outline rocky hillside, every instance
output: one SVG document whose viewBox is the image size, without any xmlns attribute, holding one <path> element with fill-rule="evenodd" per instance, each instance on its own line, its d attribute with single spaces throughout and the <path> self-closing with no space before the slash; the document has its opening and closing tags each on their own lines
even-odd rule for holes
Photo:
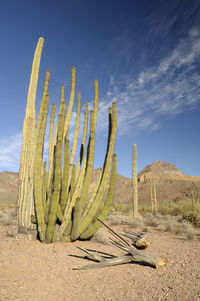
<svg viewBox="0 0 200 301">
<path fill-rule="evenodd" d="M 155 179 L 157 194 L 157 198 L 159 202 L 168 201 L 177 201 L 186 199 L 191 197 L 194 192 L 195 199 L 200 201 L 200 177 L 194 177 L 185 175 L 174 165 L 160 161 L 158 161 L 145 167 L 138 175 L 138 182 L 139 198 L 140 204 L 150 204 L 150 191 L 151 181 Z M 18 177 L 18 173 L 2 172 L 0 175 L 0 206 L 8 203 L 17 205 Z M 117 176 L 114 200 L 112 201 L 116 204 L 130 204 L 130 209 L 132 205 L 132 184 L 131 179 L 125 177 L 117 173 Z M 93 190 L 102 170 L 100 169 L 93 170 L 93 177 L 91 187 L 91 191 Z"/>
<path fill-rule="evenodd" d="M 0 205 L 5 206 L 3 205 L 10 204 L 12 207 L 12 205 L 16 205 L 17 201 L 18 185 L 18 173 L 10 172 L 1 172 L 0 175 Z"/>
</svg>

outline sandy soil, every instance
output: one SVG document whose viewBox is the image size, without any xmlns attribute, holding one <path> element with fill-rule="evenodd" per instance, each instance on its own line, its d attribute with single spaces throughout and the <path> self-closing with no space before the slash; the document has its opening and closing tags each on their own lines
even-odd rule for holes
<svg viewBox="0 0 200 301">
<path fill-rule="evenodd" d="M 76 300 L 89 301 L 95 300 L 102 301 L 125 301 L 162 300 L 177 301 L 179 300 L 196 301 L 200 300 L 200 249 L 199 230 L 193 240 L 187 240 L 184 235 L 177 235 L 167 232 L 161 232 L 149 226 L 148 237 L 151 245 L 143 252 L 160 256 L 164 256 L 168 259 L 168 264 L 158 269 L 153 268 L 140 263 L 135 263 L 118 266 L 92 270 L 80 271 L 73 270 L 74 267 L 81 266 L 90 263 L 76 246 L 107 253 L 115 255 L 122 255 L 124 252 L 110 245 L 90 241 L 84 242 L 78 241 L 74 243 L 63 243 L 43 244 L 38 241 L 17 241 L 12 235 L 16 230 L 16 225 L 4 223 L 0 225 L 0 237 L 1 241 L 0 250 L 0 300 L 4 301 L 8 300 L 13 301 L 41 301 L 45 300 L 52 301 Z M 116 225 L 112 227 L 120 233 L 123 229 L 123 225 Z"/>
</svg>

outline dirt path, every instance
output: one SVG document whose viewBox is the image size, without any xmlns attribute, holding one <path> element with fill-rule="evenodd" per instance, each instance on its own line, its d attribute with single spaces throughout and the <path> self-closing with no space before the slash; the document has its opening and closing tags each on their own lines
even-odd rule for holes
<svg viewBox="0 0 200 301">
<path fill-rule="evenodd" d="M 13 237 L 8 237 L 8 233 L 17 226 L 10 225 L 0 224 L 0 236 L 1 240 L 0 251 L 0 276 L 1 280 L 0 285 L 0 301 L 23 301 L 62 301 L 66 300 L 75 301 L 75 300 L 90 301 L 96 300 L 101 301 L 120 301 L 167 300 L 171 301 L 175 300 L 200 301 L 200 242 L 196 236 L 194 240 L 188 240 L 183 236 L 171 233 L 158 231 L 150 227 L 148 233 L 148 238 L 151 244 L 144 252 L 152 254 L 166 257 L 168 261 L 167 265 L 156 270 L 148 266 L 135 263 L 112 267 L 83 271 L 78 271 L 72 270 L 74 267 L 86 265 L 90 262 L 83 258 L 83 254 L 75 247 L 77 246 L 117 255 L 123 254 L 123 251 L 119 250 L 113 246 L 103 244 L 95 242 L 86 242 L 43 244 L 37 241 L 18 241 Z M 112 227 L 120 233 L 122 226 L 118 225 Z"/>
</svg>

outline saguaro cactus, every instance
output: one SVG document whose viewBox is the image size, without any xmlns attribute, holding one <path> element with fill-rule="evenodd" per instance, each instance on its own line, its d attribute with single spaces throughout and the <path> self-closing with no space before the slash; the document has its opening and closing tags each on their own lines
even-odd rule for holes
<svg viewBox="0 0 200 301">
<path fill-rule="evenodd" d="M 23 144 L 21 157 L 23 162 L 22 166 L 32 166 L 31 173 L 32 196 L 34 196 L 34 202 L 29 209 L 30 203 L 21 203 L 22 212 L 37 225 L 38 235 L 41 242 L 49 243 L 53 241 L 73 241 L 77 239 L 88 239 L 96 232 L 99 227 L 99 223 L 94 221 L 95 216 L 104 221 L 112 202 L 116 171 L 116 155 L 113 155 L 116 135 L 117 120 L 116 103 L 109 110 L 109 127 L 108 142 L 103 169 L 95 189 L 89 200 L 89 189 L 92 177 L 95 149 L 95 135 L 97 119 L 98 101 L 98 81 L 95 79 L 94 90 L 94 106 L 90 113 L 90 127 L 88 143 L 86 148 L 88 121 L 88 103 L 85 104 L 85 113 L 82 139 L 78 161 L 75 166 L 75 155 L 78 138 L 81 106 L 80 100 L 82 95 L 78 93 L 76 120 L 74 138 L 71 153 L 69 151 L 70 146 L 69 141 L 69 125 L 74 101 L 75 91 L 75 69 L 73 66 L 72 70 L 71 89 L 69 102 L 66 115 L 65 90 L 64 85 L 61 86 L 61 94 L 60 105 L 56 128 L 54 137 L 53 138 L 54 128 L 55 104 L 53 104 L 51 114 L 49 132 L 49 162 L 48 181 L 46 173 L 46 162 L 43 163 L 43 153 L 47 118 L 48 114 L 49 97 L 48 90 L 50 73 L 47 71 L 38 117 L 37 124 L 35 122 L 35 103 L 27 101 L 27 110 L 32 119 L 28 119 L 33 133 L 33 139 L 29 146 L 30 149 L 28 155 L 24 156 L 24 146 Z M 29 198 L 29 190 L 26 188 L 30 186 L 30 179 L 26 176 L 26 182 L 20 181 L 20 197 L 24 193 L 23 198 Z M 109 188 L 107 198 L 103 204 L 102 200 L 109 180 L 110 168 L 113 156 L 113 164 Z M 41 53 L 41 49 L 44 39 L 40 39 L 36 50 L 37 66 Z M 19 214 L 19 232 L 21 231 L 22 215 Z M 34 67 L 34 73 L 37 73 L 39 69 Z M 23 131 L 26 130 L 27 123 L 25 122 Z M 26 131 L 26 139 L 29 132 Z M 31 215 L 35 211 L 35 216 Z"/>
</svg>

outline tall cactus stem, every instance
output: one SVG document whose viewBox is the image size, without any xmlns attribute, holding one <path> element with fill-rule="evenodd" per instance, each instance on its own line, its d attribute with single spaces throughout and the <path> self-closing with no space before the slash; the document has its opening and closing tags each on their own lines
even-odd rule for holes
<svg viewBox="0 0 200 301">
<path fill-rule="evenodd" d="M 80 169 L 82 162 L 84 154 L 86 141 L 87 136 L 88 122 L 88 102 L 85 102 L 85 106 L 84 123 L 83 132 L 82 136 L 82 140 L 80 149 L 79 156 L 77 163 L 76 170 L 76 180 L 77 180 L 79 175 Z"/>
<path fill-rule="evenodd" d="M 35 52 L 32 67 L 28 92 L 27 100 L 27 104 L 24 122 L 23 127 L 23 135 L 22 148 L 20 156 L 19 186 L 18 205 L 19 209 L 18 222 L 18 234 L 21 235 L 21 232 L 26 233 L 28 229 L 33 229 L 34 227 L 31 222 L 30 216 L 34 213 L 34 204 L 33 185 L 34 177 L 33 173 L 34 171 L 35 137 L 35 103 L 37 87 L 39 70 L 42 50 L 44 42 L 44 38 L 39 38 Z"/>
<path fill-rule="evenodd" d="M 46 214 L 47 214 L 46 210 L 47 194 L 47 179 L 46 168 L 47 164 L 46 160 L 43 164 L 43 169 L 42 184 L 42 199 L 44 213 L 45 219 L 46 222 Z"/>
<path fill-rule="evenodd" d="M 110 181 L 110 183 L 106 200 L 105 201 L 104 207 L 99 216 L 98 217 L 100 220 L 104 222 L 107 216 L 109 210 L 111 206 L 114 193 L 114 189 L 116 180 L 117 164 L 117 157 L 115 153 L 113 156 L 113 163 Z M 87 230 L 80 235 L 80 239 L 88 239 L 92 237 L 98 230 L 101 226 L 101 224 L 96 220 Z"/>
<path fill-rule="evenodd" d="M 75 174 L 76 168 L 74 164 L 72 167 L 72 174 L 70 188 L 70 198 L 72 199 L 74 192 L 76 184 L 76 179 Z"/>
<path fill-rule="evenodd" d="M 48 111 L 49 100 L 49 96 L 47 93 L 45 100 L 43 112 L 40 113 L 43 115 L 41 124 L 40 125 L 40 129 L 38 126 L 37 131 L 40 134 L 37 134 L 38 139 L 37 144 L 35 159 L 34 183 L 35 208 L 36 212 L 39 236 L 42 243 L 45 239 L 46 224 L 45 223 L 45 215 L 43 205 L 42 196 L 43 198 L 42 187 L 42 170 L 43 166 L 42 162 L 43 158 L 43 149 L 45 133 L 47 119 Z"/>
<path fill-rule="evenodd" d="M 53 103 L 52 106 L 50 119 L 49 134 L 49 169 L 48 182 L 48 186 L 50 183 L 51 173 L 52 167 L 53 151 L 53 137 L 54 125 L 55 109 L 55 103 Z"/>
<path fill-rule="evenodd" d="M 80 234 L 82 234 L 88 227 L 97 211 L 102 198 L 105 191 L 109 176 L 114 148 L 116 135 L 117 123 L 117 117 L 116 104 L 114 101 L 112 108 L 113 109 L 112 114 L 111 134 L 110 137 L 109 144 L 106 157 L 106 161 L 104 165 L 104 171 L 103 169 L 102 179 L 97 194 L 93 203 L 89 209 L 86 216 L 83 219 L 80 226 Z"/>
<path fill-rule="evenodd" d="M 76 118 L 75 127 L 73 143 L 71 153 L 69 167 L 69 171 L 68 188 L 70 185 L 72 175 L 72 171 L 73 167 L 75 154 L 77 145 L 79 129 L 80 120 L 81 102 L 81 95 L 79 91 L 78 94 L 77 107 Z"/>
<path fill-rule="evenodd" d="M 69 124 L 71 116 L 74 100 L 75 92 L 75 67 L 72 68 L 71 85 L 70 97 L 69 101 L 67 113 L 64 126 L 64 137 L 66 136 L 69 126 Z"/>
<path fill-rule="evenodd" d="M 93 167 L 94 157 L 94 146 L 95 142 L 94 131 L 94 111 L 90 111 L 90 136 L 88 148 L 88 154 L 89 154 L 87 162 L 87 169 L 86 176 L 84 180 L 83 189 L 81 193 L 81 197 L 84 202 L 85 198 L 85 197 L 88 191 L 89 187 L 85 187 L 89 182 L 91 179 Z M 63 234 L 71 218 L 71 213 L 77 198 L 79 195 L 80 190 L 80 186 L 82 186 L 82 180 L 83 178 L 81 176 L 81 181 L 78 180 L 76 187 L 77 188 L 74 192 L 72 200 L 67 204 L 69 205 L 65 208 L 64 219 L 64 220 L 57 233 L 57 237 L 60 238 Z"/>
<path fill-rule="evenodd" d="M 59 201 L 60 196 L 61 180 L 61 167 L 62 155 L 63 135 L 64 124 L 65 112 L 65 105 L 66 105 L 64 101 L 61 101 L 60 113 L 58 119 L 58 126 L 57 139 L 55 157 L 55 164 L 54 179 L 53 188 L 52 199 L 50 205 L 49 216 L 47 228 L 46 233 L 46 243 L 48 243 L 52 242 L 54 235 L 54 230 L 57 216 L 57 212 Z"/>
<path fill-rule="evenodd" d="M 61 198 L 60 202 L 61 212 L 64 213 L 65 208 L 68 196 L 68 187 L 69 169 L 69 141 L 66 135 L 65 139 L 64 150 L 63 168 L 62 185 L 61 194 Z"/>
<path fill-rule="evenodd" d="M 81 218 L 81 205 L 80 198 L 77 198 L 76 201 L 73 211 L 72 225 L 71 236 L 70 234 L 71 241 L 73 241 L 77 239 L 79 235 L 80 222 Z"/>
</svg>

